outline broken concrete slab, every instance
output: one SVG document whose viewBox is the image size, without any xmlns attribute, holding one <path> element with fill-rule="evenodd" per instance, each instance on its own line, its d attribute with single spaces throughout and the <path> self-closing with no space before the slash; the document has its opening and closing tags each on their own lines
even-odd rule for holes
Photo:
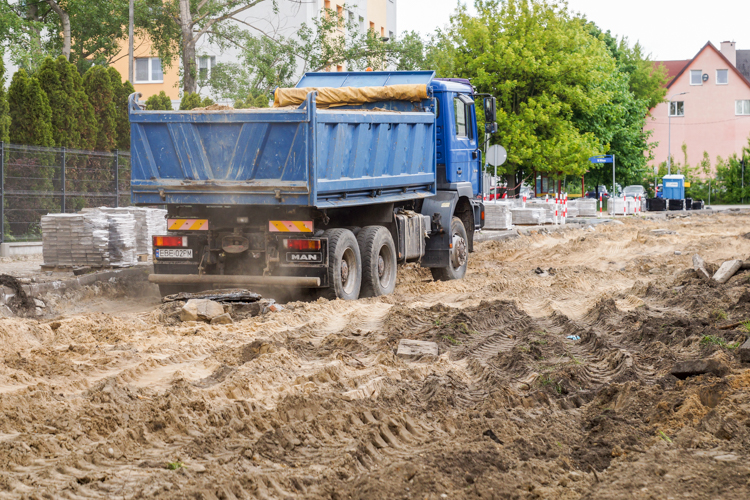
<svg viewBox="0 0 750 500">
<path fill-rule="evenodd" d="M 211 319 L 210 322 L 212 324 L 232 324 L 233 322 L 232 318 L 231 317 L 228 313 L 224 313 L 217 316 Z"/>
<path fill-rule="evenodd" d="M 671 374 L 680 379 L 686 379 L 688 377 L 711 373 L 722 378 L 730 372 L 729 366 L 717 359 L 704 359 L 702 360 L 694 360 L 677 362 L 671 370 Z"/>
<path fill-rule="evenodd" d="M 224 309 L 222 305 L 217 302 L 205 299 L 189 299 L 180 311 L 180 319 L 183 321 L 209 321 L 218 316 L 224 314 Z"/>
<path fill-rule="evenodd" d="M 748 339 L 744 344 L 740 346 L 738 350 L 739 352 L 740 360 L 743 362 L 750 362 L 750 339 Z"/>
<path fill-rule="evenodd" d="M 398 346 L 397 355 L 407 357 L 426 355 L 438 356 L 438 344 L 434 342 L 413 340 L 401 339 Z"/>
<path fill-rule="evenodd" d="M 192 299 L 205 299 L 225 303 L 251 303 L 259 301 L 262 297 L 258 294 L 244 289 L 219 289 L 217 290 L 208 290 L 194 293 L 184 292 L 163 297 L 162 302 L 185 301 Z"/>
<path fill-rule="evenodd" d="M 716 272 L 713 277 L 714 280 L 720 283 L 726 283 L 741 267 L 743 262 L 740 260 L 731 260 L 723 263 L 719 269 Z"/>
<path fill-rule="evenodd" d="M 693 259 L 693 268 L 701 277 L 705 277 L 706 279 L 710 279 L 711 277 L 705 267 L 705 263 L 702 258 L 698 254 L 694 254 Z"/>
</svg>

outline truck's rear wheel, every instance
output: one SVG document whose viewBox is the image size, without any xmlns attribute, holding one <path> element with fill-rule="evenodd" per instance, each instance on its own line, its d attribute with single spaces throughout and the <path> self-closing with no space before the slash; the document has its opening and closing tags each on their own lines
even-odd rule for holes
<svg viewBox="0 0 750 500">
<path fill-rule="evenodd" d="M 464 277 L 468 266 L 468 240 L 465 228 L 461 220 L 457 217 L 453 217 L 451 223 L 451 230 L 450 234 L 451 240 L 450 258 L 448 266 L 441 268 L 431 268 L 432 275 L 435 280 L 444 281 L 460 279 Z"/>
<path fill-rule="evenodd" d="M 339 298 L 345 300 L 356 300 L 359 296 L 362 279 L 362 261 L 357 240 L 351 230 L 338 228 L 325 231 L 323 236 L 328 238 L 328 274 L 329 288 L 324 291 L 323 295 L 331 299 Z"/>
<path fill-rule="evenodd" d="M 390 231 L 382 226 L 368 226 L 361 229 L 357 237 L 362 261 L 362 283 L 360 297 L 369 297 L 391 294 L 395 288 L 397 271 L 396 250 Z"/>
</svg>

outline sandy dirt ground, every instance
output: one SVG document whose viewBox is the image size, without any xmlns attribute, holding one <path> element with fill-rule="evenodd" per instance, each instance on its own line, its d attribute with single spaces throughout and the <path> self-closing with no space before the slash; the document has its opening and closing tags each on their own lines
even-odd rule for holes
<svg viewBox="0 0 750 500">
<path fill-rule="evenodd" d="M 743 325 L 723 330 L 718 327 L 750 319 L 749 271 L 741 271 L 723 286 L 700 278 L 692 269 L 692 255 L 699 252 L 712 268 L 732 258 L 749 258 L 750 213 L 724 213 L 663 220 L 638 220 L 478 244 L 465 280 L 434 283 L 428 271 L 410 264 L 400 269 L 399 285 L 392 296 L 348 302 L 292 302 L 283 310 L 225 325 L 178 322 L 147 288 L 82 290 L 52 302 L 60 317 L 43 319 L 0 318 L 0 498 L 172 498 L 209 499 L 260 498 L 322 498 L 675 499 L 750 499 L 750 367 L 740 363 L 737 347 L 749 333 Z M 712 358 L 729 368 L 724 377 L 707 374 L 680 380 L 669 374 L 676 360 Z M 440 356 L 405 360 L 395 354 L 400 338 L 437 341 Z"/>
</svg>

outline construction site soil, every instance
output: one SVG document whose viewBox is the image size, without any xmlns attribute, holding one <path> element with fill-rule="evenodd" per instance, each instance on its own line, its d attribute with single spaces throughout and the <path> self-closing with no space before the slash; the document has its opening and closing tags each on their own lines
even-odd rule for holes
<svg viewBox="0 0 750 500">
<path fill-rule="evenodd" d="M 152 289 L 115 287 L 78 291 L 51 301 L 56 318 L 0 318 L 0 498 L 173 498 L 210 499 L 267 498 L 730 499 L 750 499 L 750 366 L 740 362 L 738 345 L 746 340 L 750 316 L 749 270 L 740 271 L 724 285 L 700 277 L 692 268 L 692 256 L 698 252 L 714 270 L 725 260 L 749 258 L 750 213 L 696 214 L 668 220 L 629 218 L 622 224 L 599 225 L 478 244 L 465 280 L 434 283 L 428 270 L 410 264 L 401 268 L 398 286 L 392 296 L 352 301 L 292 302 L 283 309 L 223 326 L 173 320 L 174 305 L 161 305 Z M 711 359 L 725 371 L 679 379 L 669 374 L 676 361 Z M 400 339 L 437 341 L 440 355 L 406 359 L 395 354 Z"/>
</svg>

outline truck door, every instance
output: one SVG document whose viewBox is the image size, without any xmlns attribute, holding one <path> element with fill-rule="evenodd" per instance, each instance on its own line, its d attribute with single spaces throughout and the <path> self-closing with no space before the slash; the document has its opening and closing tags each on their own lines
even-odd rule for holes
<svg viewBox="0 0 750 500">
<path fill-rule="evenodd" d="M 453 136 L 447 141 L 450 146 L 449 158 L 446 175 L 449 183 L 463 182 L 473 182 L 475 193 L 478 189 L 479 159 L 479 152 L 477 146 L 477 134 L 474 113 L 474 102 L 468 94 L 454 94 L 453 99 L 452 113 L 453 123 Z"/>
</svg>

